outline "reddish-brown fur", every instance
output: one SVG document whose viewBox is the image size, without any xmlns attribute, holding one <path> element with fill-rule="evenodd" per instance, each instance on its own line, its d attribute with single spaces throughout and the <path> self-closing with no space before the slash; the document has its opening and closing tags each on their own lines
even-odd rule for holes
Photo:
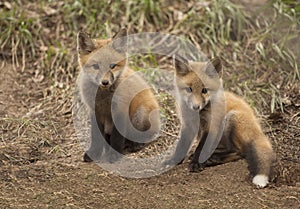
<svg viewBox="0 0 300 209">
<path fill-rule="evenodd" d="M 214 153 L 205 164 L 200 165 L 198 161 L 200 153 L 204 143 L 200 141 L 190 165 L 190 171 L 199 171 L 205 165 L 210 165 L 224 163 L 239 159 L 243 157 L 247 159 L 251 174 L 258 177 L 253 179 L 253 183 L 260 187 L 266 186 L 271 169 L 271 166 L 274 159 L 274 155 L 270 141 L 264 134 L 258 121 L 253 111 L 247 103 L 241 98 L 229 92 L 224 92 L 225 104 L 225 114 L 228 118 L 221 141 Z M 218 132 L 219 127 L 214 125 L 214 123 L 210 124 L 212 112 L 211 105 L 211 97 L 213 93 L 219 91 L 222 83 L 216 75 L 221 71 L 222 66 L 219 59 L 215 59 L 208 63 L 198 62 L 182 62 L 176 61 L 176 82 L 177 92 L 180 96 L 182 101 L 190 108 L 199 111 L 200 121 L 199 133 L 198 136 L 199 140 L 205 140 L 208 132 Z M 218 98 L 213 101 L 219 102 Z"/>
<path fill-rule="evenodd" d="M 80 92 L 82 99 L 89 108 L 92 115 L 95 113 L 96 120 L 101 133 L 111 145 L 115 144 L 114 149 L 121 153 L 123 152 L 124 146 L 123 138 L 115 126 L 112 115 L 112 110 L 113 96 L 117 94 L 117 109 L 114 110 L 116 115 L 121 116 L 121 125 L 127 128 L 128 123 L 132 123 L 133 127 L 140 131 L 149 131 L 153 134 L 157 134 L 160 124 L 159 111 L 159 106 L 152 89 L 147 84 L 144 80 L 131 69 L 127 67 L 125 52 L 115 49 L 111 43 L 114 40 L 120 38 L 126 35 L 126 31 L 122 30 L 112 39 L 101 40 L 91 39 L 88 34 L 81 32 L 78 35 L 78 50 L 79 62 L 81 69 L 79 81 Z M 100 158 L 102 154 L 101 148 L 97 144 L 93 144 L 100 140 L 93 138 L 96 134 L 92 134 L 92 143 L 91 147 L 86 153 L 84 157 L 85 162 Z M 97 129 L 92 124 L 92 129 Z M 126 122 L 127 117 L 131 120 Z"/>
</svg>

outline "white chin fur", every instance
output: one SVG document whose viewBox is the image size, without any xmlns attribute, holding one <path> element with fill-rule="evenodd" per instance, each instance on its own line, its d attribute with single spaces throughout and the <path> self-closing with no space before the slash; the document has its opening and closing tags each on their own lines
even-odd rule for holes
<svg viewBox="0 0 300 209">
<path fill-rule="evenodd" d="M 266 187 L 268 183 L 269 183 L 268 178 L 266 175 L 260 174 L 261 175 L 257 175 L 253 178 L 252 183 L 256 185 L 258 188 L 262 188 Z"/>
</svg>

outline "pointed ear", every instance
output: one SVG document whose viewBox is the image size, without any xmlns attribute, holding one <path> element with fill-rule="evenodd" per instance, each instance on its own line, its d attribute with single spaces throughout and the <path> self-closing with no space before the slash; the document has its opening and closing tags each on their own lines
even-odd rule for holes
<svg viewBox="0 0 300 209">
<path fill-rule="evenodd" d="M 175 65 L 176 74 L 181 75 L 185 75 L 190 71 L 189 67 L 188 60 L 187 60 L 184 58 L 178 55 L 177 55 L 174 57 L 175 61 L 174 65 Z"/>
<path fill-rule="evenodd" d="M 214 58 L 207 63 L 205 67 L 205 73 L 210 77 L 215 78 L 213 77 L 218 77 L 218 76 L 222 70 L 222 66 L 221 59 L 218 57 L 216 57 Z"/>
<path fill-rule="evenodd" d="M 114 49 L 119 52 L 121 53 L 125 53 L 127 50 L 127 29 L 123 28 L 113 37 L 112 44 L 113 49 Z"/>
<path fill-rule="evenodd" d="M 80 31 L 77 35 L 77 48 L 78 54 L 82 54 L 85 55 L 90 53 L 94 50 L 96 49 L 95 45 L 93 41 L 87 33 Z"/>
</svg>

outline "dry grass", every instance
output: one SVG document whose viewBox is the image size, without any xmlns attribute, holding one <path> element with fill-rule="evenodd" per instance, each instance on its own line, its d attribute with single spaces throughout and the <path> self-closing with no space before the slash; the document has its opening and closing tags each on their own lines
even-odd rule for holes
<svg viewBox="0 0 300 209">
<path fill-rule="evenodd" d="M 177 35 L 190 41 L 210 57 L 221 56 L 225 67 L 224 74 L 225 88 L 243 96 L 257 112 L 263 122 L 266 131 L 272 140 L 279 159 L 279 184 L 293 184 L 300 181 L 299 177 L 300 135 L 299 123 L 300 89 L 299 82 L 300 76 L 299 69 L 300 63 L 299 32 L 300 6 L 294 1 L 272 1 L 255 12 L 248 11 L 242 6 L 227 0 L 197 1 L 179 1 L 175 3 L 169 0 L 157 1 L 150 0 L 134 1 L 93 1 L 89 0 L 65 1 L 46 1 L 38 0 L 33 3 L 27 0 L 19 0 L 12 3 L 6 1 L 0 3 L 0 57 L 1 63 L 9 62 L 13 65 L 14 82 L 5 89 L 0 89 L 0 166 L 5 174 L 2 175 L 3 182 L 9 178 L 13 185 L 15 180 L 4 171 L 12 166 L 29 166 L 38 161 L 49 160 L 49 162 L 65 159 L 73 153 L 82 154 L 73 130 L 72 111 L 72 102 L 78 70 L 76 50 L 76 35 L 79 30 L 85 30 L 95 37 L 110 38 L 120 27 L 127 27 L 130 33 L 157 31 Z M 143 68 L 171 68 L 170 62 L 153 55 L 142 57 L 133 57 L 129 65 L 143 72 Z M 169 144 L 178 132 L 178 120 L 172 109 L 163 108 L 162 113 L 169 122 L 164 146 Z M 153 84 L 161 82 L 161 75 L 157 70 L 145 75 Z M 168 107 L 172 102 L 163 92 L 159 92 L 162 106 Z M 164 147 L 159 145 L 149 146 L 144 155 L 150 155 Z M 16 107 L 8 101 L 18 101 Z M 6 111 L 8 105 L 13 106 Z M 43 174 L 48 170 L 44 167 Z"/>
</svg>

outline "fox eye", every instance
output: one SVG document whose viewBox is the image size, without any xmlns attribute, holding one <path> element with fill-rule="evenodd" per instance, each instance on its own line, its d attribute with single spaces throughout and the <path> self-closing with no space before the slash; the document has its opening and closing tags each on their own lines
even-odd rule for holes
<svg viewBox="0 0 300 209">
<path fill-rule="evenodd" d="M 98 70 L 100 68 L 98 64 L 93 64 L 92 67 L 96 70 Z"/>
<path fill-rule="evenodd" d="M 191 93 L 192 92 L 192 88 L 191 87 L 187 87 L 185 88 L 186 92 Z"/>
<path fill-rule="evenodd" d="M 113 63 L 109 65 L 110 69 L 113 69 L 118 65 Z"/>
<path fill-rule="evenodd" d="M 206 94 L 208 92 L 207 88 L 203 88 L 202 91 L 203 94 Z"/>
</svg>

